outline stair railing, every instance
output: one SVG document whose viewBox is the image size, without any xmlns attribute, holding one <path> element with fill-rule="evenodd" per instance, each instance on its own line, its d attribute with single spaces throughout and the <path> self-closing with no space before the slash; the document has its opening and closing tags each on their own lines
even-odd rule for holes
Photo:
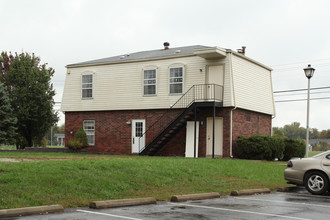
<svg viewBox="0 0 330 220">
<path fill-rule="evenodd" d="M 223 102 L 223 86 L 215 84 L 198 84 L 194 85 L 173 104 L 164 114 L 160 116 L 158 120 L 149 127 L 142 135 L 139 139 L 139 152 L 141 153 L 145 148 L 147 146 L 168 126 L 181 114 L 185 111 L 184 110 L 194 103 L 197 102 Z M 141 142 L 141 138 L 144 138 L 145 141 Z M 144 146 L 140 146 L 142 142 Z"/>
</svg>

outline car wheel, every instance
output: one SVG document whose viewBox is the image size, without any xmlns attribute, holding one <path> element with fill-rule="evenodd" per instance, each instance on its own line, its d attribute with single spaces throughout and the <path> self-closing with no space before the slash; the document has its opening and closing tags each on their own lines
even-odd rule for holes
<svg viewBox="0 0 330 220">
<path fill-rule="evenodd" d="M 304 182 L 305 188 L 311 193 L 316 195 L 320 195 L 325 194 L 328 188 L 328 186 L 329 182 L 327 177 L 322 173 L 320 172 L 314 171 L 306 175 Z"/>
</svg>

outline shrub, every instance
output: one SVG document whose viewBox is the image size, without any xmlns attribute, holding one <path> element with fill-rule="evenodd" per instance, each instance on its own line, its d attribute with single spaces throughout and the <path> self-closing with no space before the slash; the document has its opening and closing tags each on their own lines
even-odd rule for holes
<svg viewBox="0 0 330 220">
<path fill-rule="evenodd" d="M 252 159 L 263 160 L 263 159 L 271 157 L 272 153 L 269 146 L 268 148 L 267 146 L 266 135 L 253 135 L 249 137 L 239 137 L 237 143 L 239 155 L 240 158 L 247 159 Z"/>
<path fill-rule="evenodd" d="M 85 132 L 81 126 L 77 132 L 76 131 L 75 138 L 69 140 L 68 144 L 68 148 L 75 151 L 88 146 L 88 141 L 87 136 Z"/>
<path fill-rule="evenodd" d="M 88 145 L 88 141 L 87 136 L 84 130 L 83 131 L 83 127 L 80 127 L 78 131 L 77 131 L 75 135 L 76 139 L 77 139 L 81 142 L 83 147 L 87 147 Z"/>
<path fill-rule="evenodd" d="M 284 157 L 284 153 L 285 147 L 284 139 L 280 137 L 276 136 L 272 136 L 274 137 L 271 137 L 271 141 L 270 145 L 272 153 L 272 160 L 274 160 L 276 158 L 280 160 Z"/>
<path fill-rule="evenodd" d="M 276 158 L 280 159 L 283 157 L 284 145 L 283 139 L 277 137 L 273 137 L 266 135 L 257 134 L 249 137 L 239 137 L 237 143 L 239 158 L 245 159 L 268 160 L 273 160 Z"/>
<path fill-rule="evenodd" d="M 83 147 L 82 144 L 78 139 L 74 138 L 75 139 L 70 139 L 67 146 L 68 146 L 68 148 L 75 151 L 81 149 Z"/>
<path fill-rule="evenodd" d="M 304 157 L 305 153 L 305 145 L 303 141 L 299 140 L 285 138 L 284 140 L 285 146 L 283 161 L 284 160 L 286 161 L 294 157 Z"/>
</svg>

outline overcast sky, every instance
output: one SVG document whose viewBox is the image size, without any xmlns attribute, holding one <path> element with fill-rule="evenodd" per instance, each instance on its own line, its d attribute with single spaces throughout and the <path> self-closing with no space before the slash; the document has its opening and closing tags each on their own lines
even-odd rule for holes
<svg viewBox="0 0 330 220">
<path fill-rule="evenodd" d="M 174 47 L 194 45 L 217 46 L 234 50 L 239 49 L 242 45 L 247 47 L 246 55 L 268 66 L 273 68 L 273 90 L 277 91 L 307 88 L 307 80 L 302 69 L 309 64 L 316 69 L 315 74 L 311 81 L 311 88 L 330 87 L 330 1 L 324 0 L 248 0 L 233 0 L 229 1 L 215 0 L 123 0 L 119 1 L 89 0 L 0 0 L 0 51 L 25 52 L 34 53 L 41 58 L 41 63 L 46 63 L 56 71 L 52 81 L 56 90 L 55 102 L 61 102 L 66 70 L 64 65 L 85 61 L 141 51 L 158 49 L 162 48 L 163 42 L 167 41 Z M 276 116 L 273 122 L 273 126 L 281 126 L 296 121 L 300 122 L 302 126 L 306 126 L 306 101 L 276 103 Z M 311 100 L 310 126 L 320 130 L 330 129 L 330 99 Z M 286 100 L 307 99 L 306 91 L 298 93 L 279 93 L 275 96 L 275 100 Z M 311 98 L 330 97 L 330 89 L 312 90 Z M 59 124 L 64 123 L 62 118 Z M 56 110 L 61 106 L 57 105 Z"/>
</svg>

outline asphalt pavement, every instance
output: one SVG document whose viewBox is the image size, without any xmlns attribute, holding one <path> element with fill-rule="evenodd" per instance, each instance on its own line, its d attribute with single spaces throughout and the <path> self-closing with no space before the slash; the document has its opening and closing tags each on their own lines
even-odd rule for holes
<svg viewBox="0 0 330 220">
<path fill-rule="evenodd" d="M 295 219 L 303 220 L 310 219 L 316 219 L 321 220 L 330 218 L 330 196 L 317 196 L 309 194 L 304 188 L 299 188 L 292 192 L 273 192 L 269 194 L 264 194 L 241 196 L 224 196 L 214 199 L 201 200 L 182 202 L 157 202 L 157 204 L 106 209 L 93 209 L 87 208 L 67 209 L 62 213 L 58 214 L 38 215 L 10 218 L 5 219 L 32 220 L 95 220 L 110 220 L 128 219 L 133 220 L 166 219 L 203 219 L 207 220 L 218 219 Z"/>
</svg>

